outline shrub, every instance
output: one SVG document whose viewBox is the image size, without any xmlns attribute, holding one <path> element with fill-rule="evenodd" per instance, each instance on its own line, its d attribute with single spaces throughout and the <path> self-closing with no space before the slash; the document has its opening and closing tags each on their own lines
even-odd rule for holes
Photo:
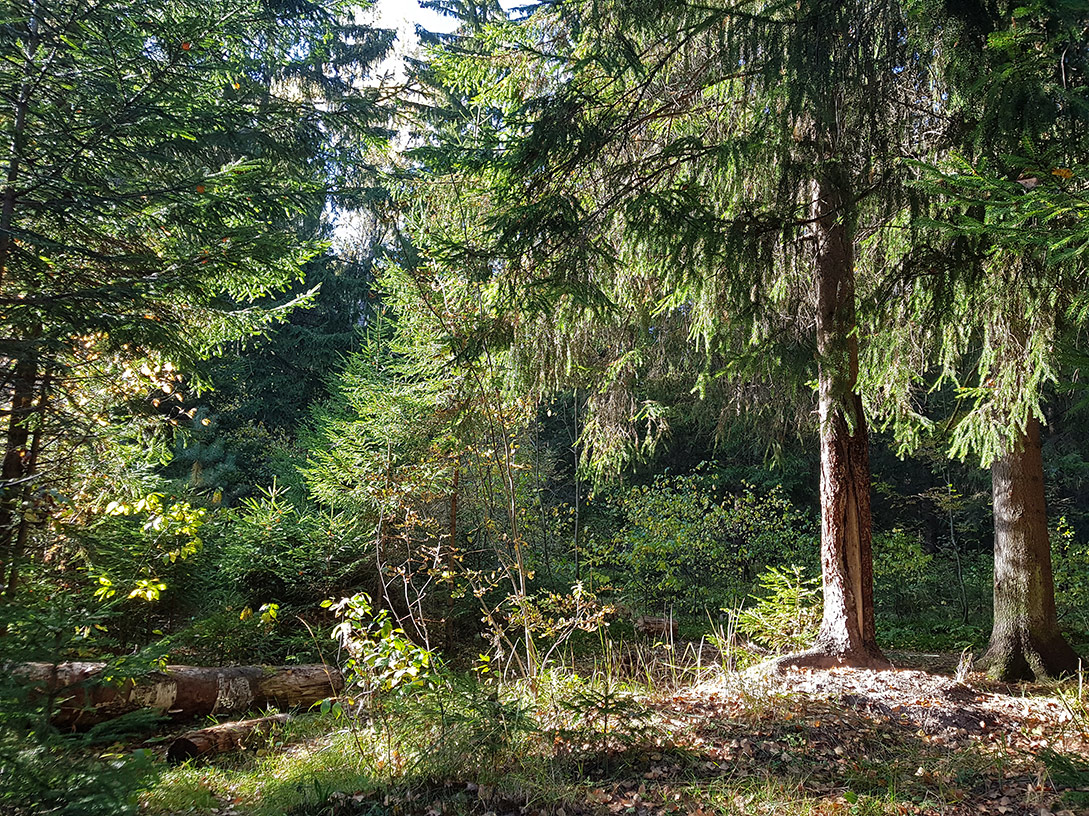
<svg viewBox="0 0 1089 816">
<path fill-rule="evenodd" d="M 760 577 L 759 582 L 762 593 L 754 598 L 752 604 L 740 612 L 737 623 L 737 630 L 762 646 L 776 652 L 794 651 L 810 645 L 816 636 L 821 622 L 822 610 L 822 596 L 819 578 L 805 579 L 802 567 L 792 566 L 784 569 L 770 567 Z"/>
<path fill-rule="evenodd" d="M 1064 517 L 1060 517 L 1051 538 L 1054 580 L 1058 615 L 1063 626 L 1072 631 L 1077 639 L 1084 640 L 1089 639 L 1089 543 L 1077 539 L 1071 526 Z"/>
<path fill-rule="evenodd" d="M 137 813 L 136 796 L 140 786 L 156 771 L 149 751 L 103 750 L 102 746 L 131 736 L 133 732 L 146 731 L 158 713 L 138 712 L 100 724 L 84 734 L 62 734 L 48 722 L 55 701 L 47 696 L 30 694 L 25 680 L 10 671 L 0 676 L 0 812 L 6 816 L 35 816 L 46 813 L 67 816 L 120 816 Z M 7 629 L 0 641 L 0 665 L 8 666 L 28 660 L 61 661 L 91 645 L 92 654 L 103 649 L 103 623 L 114 610 L 102 607 L 87 609 L 60 593 L 51 602 L 43 601 L 34 609 L 0 605 L 0 621 Z M 110 674 L 146 672 L 160 656 L 156 654 L 128 655 L 114 660 L 101 675 L 104 683 Z"/>
<path fill-rule="evenodd" d="M 816 528 L 810 517 L 794 508 L 778 489 L 761 496 L 750 490 L 736 496 L 722 492 L 707 475 L 700 471 L 686 476 L 658 478 L 650 485 L 636 487 L 607 500 L 619 509 L 623 527 L 604 546 L 599 545 L 596 554 L 598 566 L 618 584 L 632 586 L 638 597 L 631 599 L 646 610 L 674 607 L 678 612 L 698 613 L 704 610 L 734 605 L 752 590 L 757 577 L 768 565 L 816 564 Z"/>
<path fill-rule="evenodd" d="M 933 556 L 923 551 L 919 538 L 900 529 L 895 529 L 888 533 L 876 533 L 873 538 L 873 568 L 877 605 L 890 607 L 896 615 L 905 615 L 919 609 L 921 605 L 928 607 L 934 598 L 935 572 L 932 567 Z"/>
<path fill-rule="evenodd" d="M 332 610 L 339 621 L 333 630 L 332 636 L 342 650 L 346 681 L 363 693 L 386 691 L 404 686 L 425 684 L 432 669 L 432 654 L 426 649 L 412 642 L 401 628 L 396 627 L 387 610 L 374 610 L 369 596 L 363 592 L 337 601 L 325 600 L 320 606 Z"/>
</svg>

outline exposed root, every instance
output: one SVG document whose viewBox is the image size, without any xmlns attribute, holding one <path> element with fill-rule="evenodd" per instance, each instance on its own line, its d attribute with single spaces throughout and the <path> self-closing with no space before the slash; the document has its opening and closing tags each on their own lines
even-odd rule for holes
<svg viewBox="0 0 1089 816">
<path fill-rule="evenodd" d="M 894 668 L 893 664 L 884 657 L 879 650 L 860 650 L 844 653 L 831 653 L 818 648 L 813 648 L 802 652 L 793 653 L 770 659 L 758 665 L 754 670 L 762 674 L 781 674 L 793 668 L 801 668 L 823 670 L 844 667 L 875 670 L 890 670 Z"/>
<path fill-rule="evenodd" d="M 977 663 L 978 668 L 986 672 L 991 679 L 1004 682 L 1039 681 L 1077 675 L 1080 662 L 1078 656 L 1060 635 L 1039 641 L 1026 635 L 1020 636 L 993 637 L 986 653 Z"/>
</svg>

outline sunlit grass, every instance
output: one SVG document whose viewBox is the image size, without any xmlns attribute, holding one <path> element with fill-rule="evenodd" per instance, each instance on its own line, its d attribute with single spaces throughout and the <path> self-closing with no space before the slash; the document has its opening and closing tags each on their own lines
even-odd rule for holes
<svg viewBox="0 0 1089 816">
<path fill-rule="evenodd" d="M 301 742 L 272 749 L 260 756 L 249 754 L 232 756 L 212 761 L 191 761 L 165 772 L 143 798 L 144 810 L 149 814 L 210 814 L 230 803 L 238 812 L 260 816 L 272 816 L 300 806 L 322 804 L 334 792 L 372 790 L 375 786 L 373 775 L 351 732 L 339 727 L 330 733 Z M 336 725 L 330 719 L 325 726 Z"/>
</svg>

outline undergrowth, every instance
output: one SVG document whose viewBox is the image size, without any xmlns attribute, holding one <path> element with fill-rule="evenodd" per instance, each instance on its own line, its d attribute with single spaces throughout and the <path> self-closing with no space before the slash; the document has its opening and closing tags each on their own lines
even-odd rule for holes
<svg viewBox="0 0 1089 816">
<path fill-rule="evenodd" d="M 510 679 L 483 654 L 472 671 L 456 671 L 413 645 L 365 595 L 329 604 L 340 620 L 335 633 L 350 686 L 339 699 L 293 721 L 269 750 L 192 763 L 167 771 L 143 795 L 142 808 L 149 815 L 219 813 L 228 805 L 245 816 L 375 816 L 385 814 L 617 812 L 630 813 L 802 813 L 903 814 L 959 802 L 967 788 L 992 775 L 987 754 L 971 751 L 944 754 L 896 729 L 871 744 L 862 742 L 845 765 L 817 721 L 806 725 L 797 718 L 804 701 L 771 690 L 754 674 L 738 671 L 770 653 L 796 648 L 817 623 L 818 595 L 797 569 L 767 576 L 761 596 L 712 625 L 712 633 L 696 642 L 636 637 L 616 641 L 600 629 L 598 648 L 587 657 L 559 649 L 551 665 L 530 679 Z M 701 717 L 690 701 L 697 688 L 712 688 L 730 699 L 729 716 Z M 736 752 L 750 764 L 724 758 L 723 750 Z"/>
<path fill-rule="evenodd" d="M 1010 776 L 1005 757 L 982 750 L 947 751 L 892 723 L 882 725 L 844 707 L 841 722 L 831 721 L 829 700 L 806 712 L 806 701 L 790 693 L 773 693 L 756 675 L 696 667 L 689 651 L 686 665 L 661 663 L 652 644 L 611 644 L 604 652 L 610 659 L 580 671 L 560 664 L 532 680 L 506 681 L 446 670 L 422 686 L 387 690 L 365 698 L 346 696 L 340 705 L 297 717 L 268 750 L 188 763 L 165 772 L 143 795 L 142 810 L 149 815 L 234 813 L 240 816 L 370 816 L 404 814 L 570 813 L 681 814 L 870 814 L 945 813 L 965 802 L 970 793 Z M 726 706 L 712 715 L 699 707 L 711 696 Z M 647 682 L 647 666 L 661 670 L 662 683 Z"/>
</svg>

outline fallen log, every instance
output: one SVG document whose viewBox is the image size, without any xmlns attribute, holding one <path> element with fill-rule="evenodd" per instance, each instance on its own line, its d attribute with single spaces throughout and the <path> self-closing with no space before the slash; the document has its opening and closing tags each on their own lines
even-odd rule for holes
<svg viewBox="0 0 1089 816">
<path fill-rule="evenodd" d="M 201 756 L 208 756 L 255 747 L 265 741 L 272 730 L 285 723 L 291 718 L 291 714 L 279 714 L 255 719 L 225 723 L 189 732 L 178 737 L 168 746 L 167 759 L 170 763 L 178 763 Z"/>
<path fill-rule="evenodd" d="M 133 678 L 102 676 L 107 664 L 99 662 L 72 662 L 60 664 L 28 663 L 15 667 L 14 673 L 29 680 L 34 696 L 54 698 L 52 722 L 58 726 L 87 727 L 138 709 L 154 709 L 178 720 L 216 714 L 238 713 L 265 706 L 284 708 L 307 707 L 342 690 L 344 685 L 340 672 L 322 665 L 208 667 L 172 666 Z"/>
<path fill-rule="evenodd" d="M 679 635 L 679 628 L 677 622 L 671 618 L 657 617 L 642 615 L 634 619 L 634 627 L 636 632 L 650 638 L 657 638 L 668 637 L 675 640 Z"/>
</svg>

